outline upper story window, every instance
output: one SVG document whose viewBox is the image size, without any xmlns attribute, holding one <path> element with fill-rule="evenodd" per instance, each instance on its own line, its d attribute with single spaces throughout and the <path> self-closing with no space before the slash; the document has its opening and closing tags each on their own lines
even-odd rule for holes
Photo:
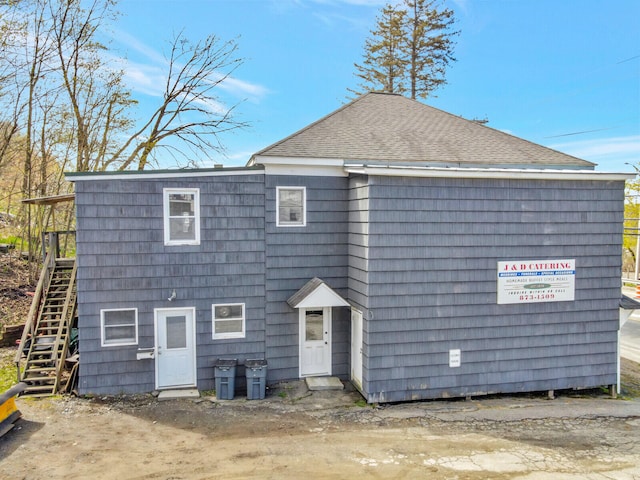
<svg viewBox="0 0 640 480">
<path fill-rule="evenodd" d="M 136 308 L 129 309 L 106 309 L 100 311 L 101 325 L 101 346 L 112 346 L 135 345 L 138 341 L 138 313 Z"/>
<path fill-rule="evenodd" d="M 305 187 L 277 187 L 277 196 L 276 201 L 277 219 L 276 226 L 306 226 L 306 191 Z"/>
<path fill-rule="evenodd" d="M 164 202 L 164 241 L 165 245 L 198 245 L 200 242 L 200 218 L 199 189 L 173 189 L 167 188 L 163 190 Z"/>
</svg>

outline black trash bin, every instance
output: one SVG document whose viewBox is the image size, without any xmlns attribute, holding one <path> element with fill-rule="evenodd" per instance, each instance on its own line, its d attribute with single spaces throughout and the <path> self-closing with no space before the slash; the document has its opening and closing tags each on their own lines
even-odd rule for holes
<svg viewBox="0 0 640 480">
<path fill-rule="evenodd" d="M 234 398 L 235 390 L 235 379 L 237 359 L 218 359 L 215 363 L 215 382 L 216 398 L 220 400 L 230 400 Z"/>
<path fill-rule="evenodd" d="M 247 400 L 263 399 L 265 398 L 267 367 L 267 361 L 260 359 L 248 359 L 245 361 L 247 390 Z"/>
</svg>

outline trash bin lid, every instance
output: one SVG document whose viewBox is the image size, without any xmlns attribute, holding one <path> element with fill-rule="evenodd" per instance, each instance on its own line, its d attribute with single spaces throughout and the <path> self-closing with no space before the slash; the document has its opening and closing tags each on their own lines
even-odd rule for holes
<svg viewBox="0 0 640 480">
<path fill-rule="evenodd" d="M 257 368 L 266 367 L 267 365 L 267 361 L 263 359 L 247 359 L 245 362 L 245 367 L 253 369 Z"/>
<path fill-rule="evenodd" d="M 217 359 L 215 363 L 214 364 L 215 367 L 233 367 L 237 365 L 237 359 Z"/>
</svg>

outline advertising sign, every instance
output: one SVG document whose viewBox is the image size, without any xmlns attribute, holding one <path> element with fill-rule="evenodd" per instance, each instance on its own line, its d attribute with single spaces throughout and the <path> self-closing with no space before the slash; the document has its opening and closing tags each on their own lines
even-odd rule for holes
<svg viewBox="0 0 640 480">
<path fill-rule="evenodd" d="M 575 294 L 575 259 L 564 259 L 562 260 L 542 260 L 508 261 L 498 262 L 497 271 L 497 304 L 548 302 L 573 301 Z"/>
</svg>

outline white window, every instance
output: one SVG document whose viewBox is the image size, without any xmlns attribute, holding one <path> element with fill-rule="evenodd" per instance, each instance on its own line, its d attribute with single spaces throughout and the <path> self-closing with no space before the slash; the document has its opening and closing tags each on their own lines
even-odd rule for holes
<svg viewBox="0 0 640 480">
<path fill-rule="evenodd" d="M 240 338 L 245 338 L 245 304 L 218 304 L 212 306 L 213 324 L 213 339 Z"/>
<path fill-rule="evenodd" d="M 276 209 L 277 211 L 277 226 L 306 226 L 306 191 L 305 187 L 277 187 Z"/>
<path fill-rule="evenodd" d="M 102 346 L 111 346 L 134 345 L 138 343 L 138 310 L 134 308 L 132 309 L 106 309 L 100 311 L 101 319 L 101 328 Z"/>
<path fill-rule="evenodd" d="M 199 189 L 170 189 L 168 188 L 163 190 L 164 210 L 164 241 L 165 245 L 198 245 L 200 242 L 200 220 Z"/>
</svg>

